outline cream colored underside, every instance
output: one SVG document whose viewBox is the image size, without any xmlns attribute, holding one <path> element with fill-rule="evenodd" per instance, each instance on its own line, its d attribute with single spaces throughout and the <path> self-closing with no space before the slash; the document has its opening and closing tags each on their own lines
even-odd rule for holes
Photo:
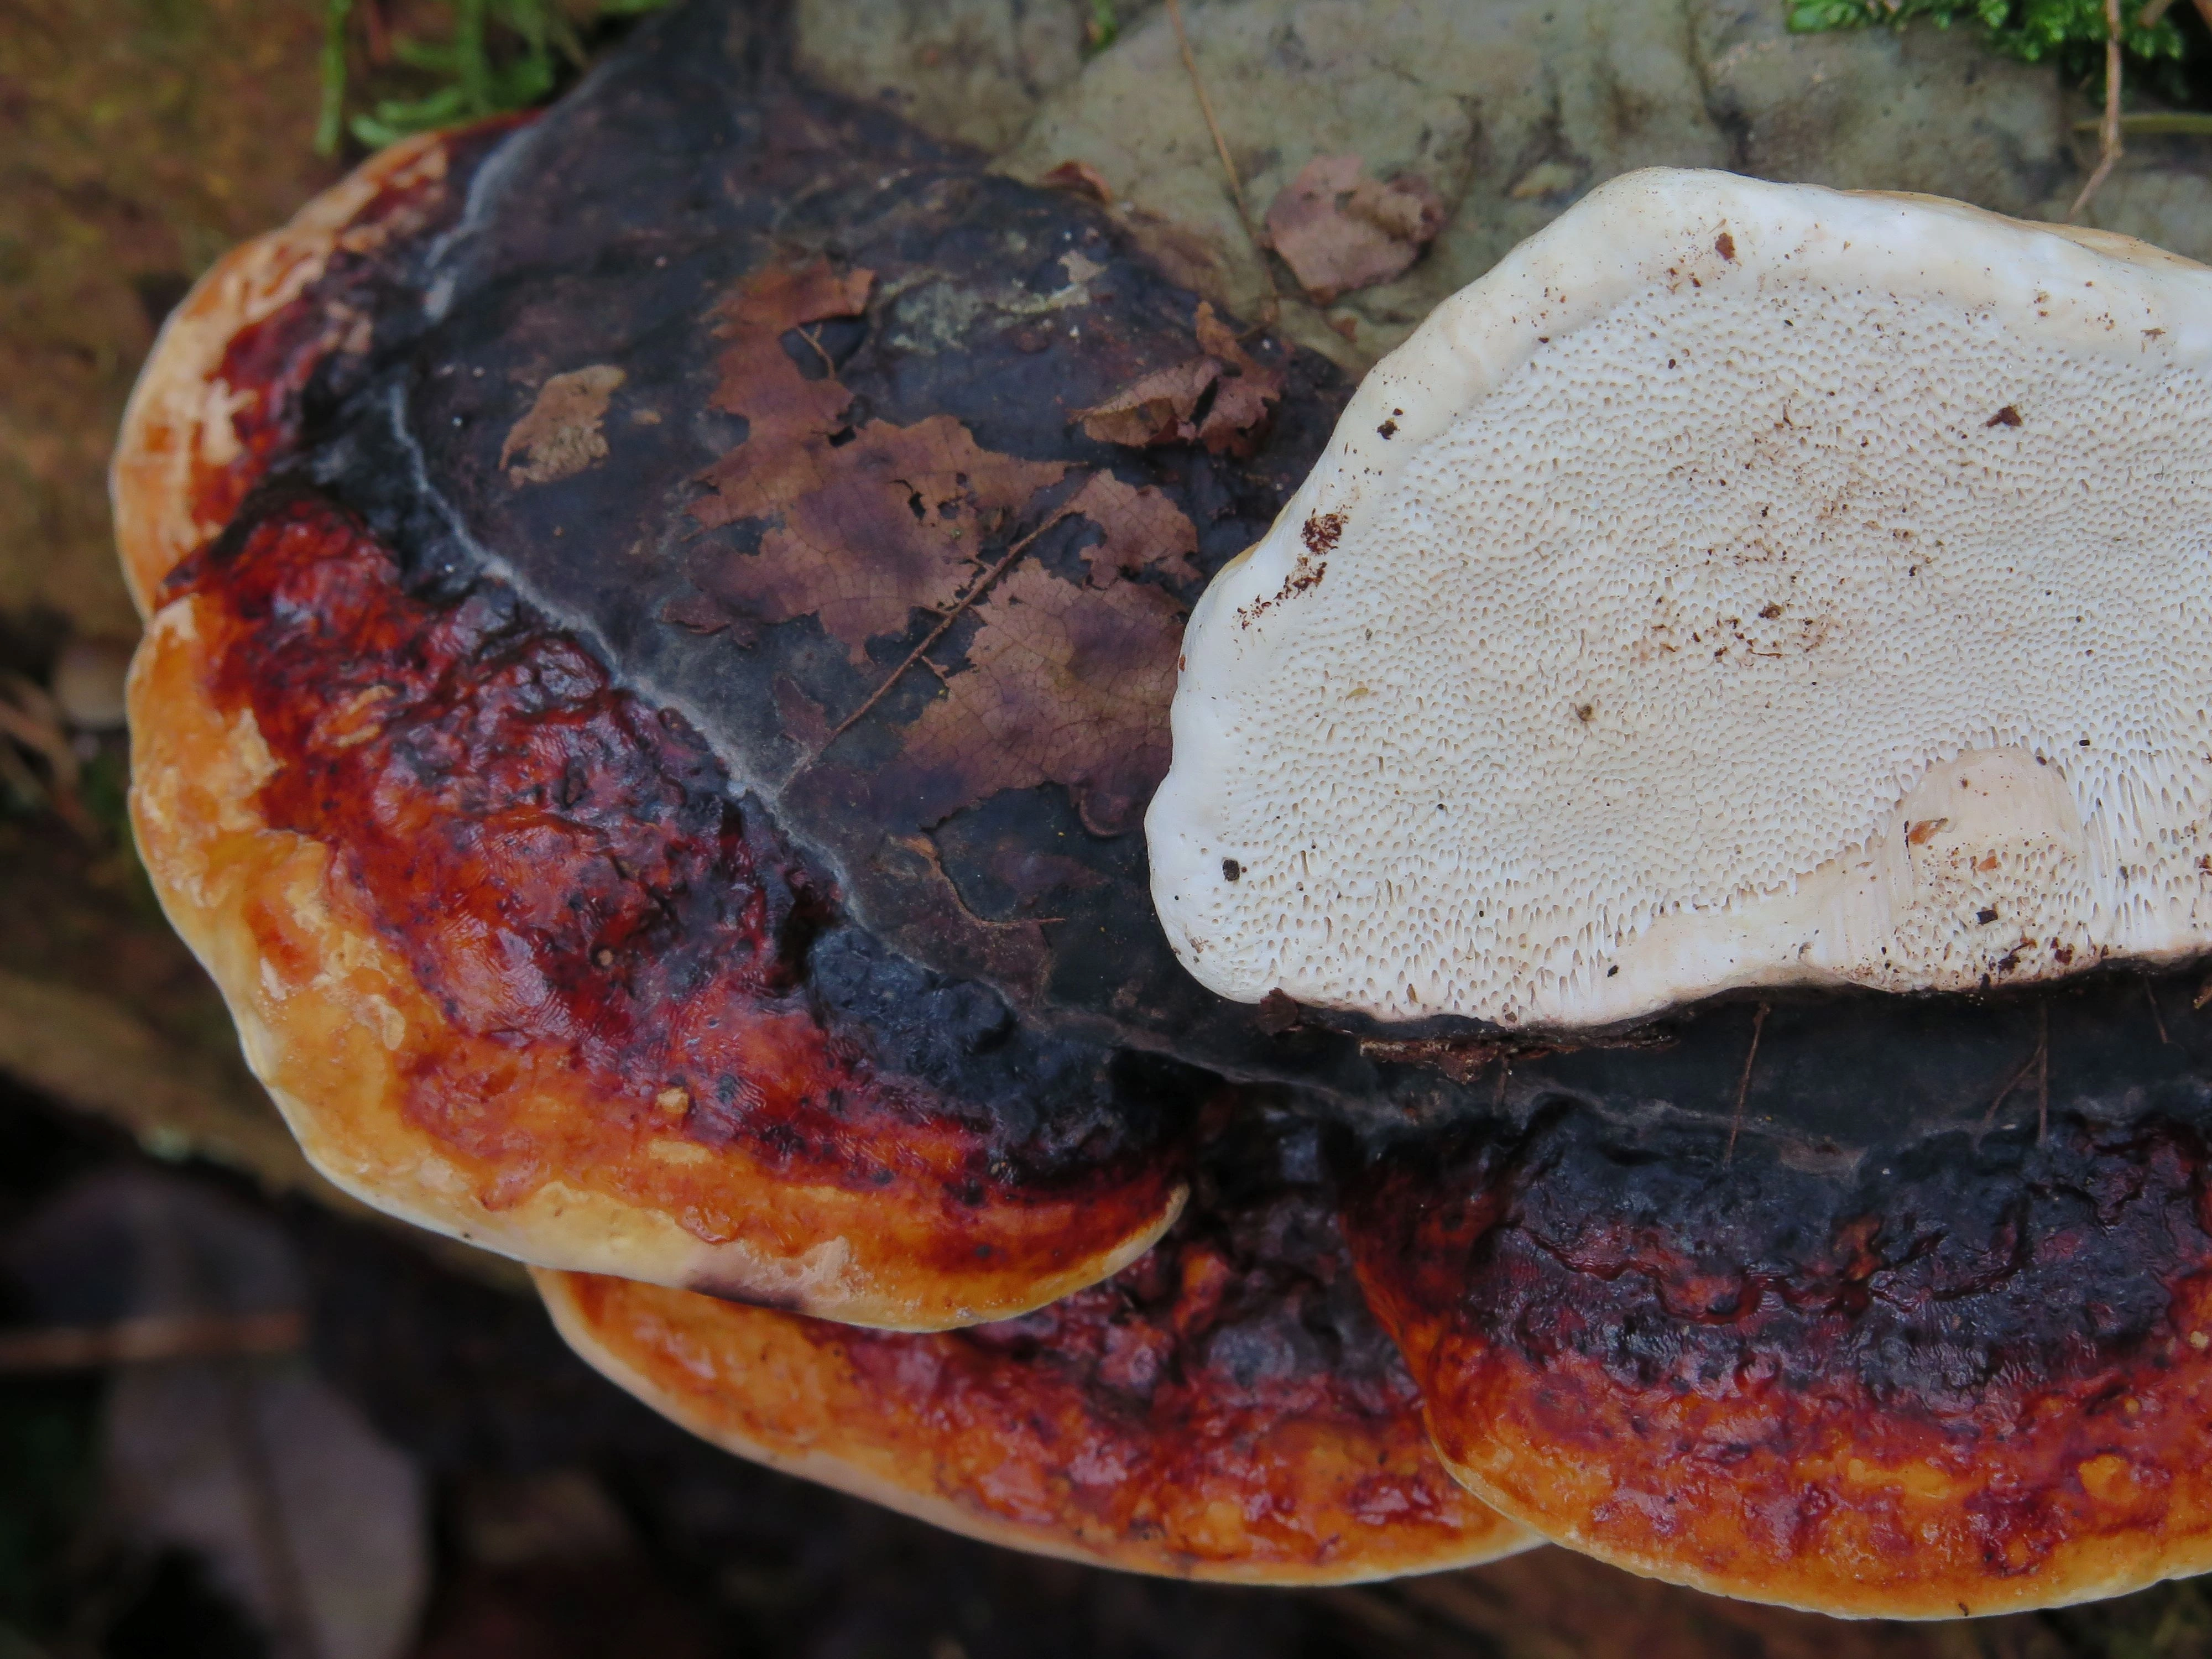
<svg viewBox="0 0 2212 1659">
<path fill-rule="evenodd" d="M 1875 199 L 1702 173 L 1651 173 L 1614 180 L 1437 312 L 1361 389 L 1318 468 L 1265 541 L 1216 580 L 1191 622 L 1174 714 L 1175 763 L 1149 814 L 1156 903 L 1181 959 L 1210 988 L 1247 1002 L 1270 993 L 1395 1020 L 1449 1013 L 1510 1024 L 1602 1024 L 1731 988 L 1803 981 L 1948 990 L 2070 973 L 2112 955 L 2165 962 L 2212 944 L 2212 275 L 2119 238 L 2061 235 L 1926 200 Z"/>
</svg>

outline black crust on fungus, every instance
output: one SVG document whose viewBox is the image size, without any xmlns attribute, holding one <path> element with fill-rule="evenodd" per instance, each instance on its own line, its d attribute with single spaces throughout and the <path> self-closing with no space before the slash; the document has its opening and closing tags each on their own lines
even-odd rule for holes
<svg viewBox="0 0 2212 1659">
<path fill-rule="evenodd" d="M 1625 1389 L 1713 1389 L 1754 1378 L 1790 1390 L 1850 1383 L 1881 1408 L 1972 1426 L 2010 1395 L 2098 1373 L 2173 1338 L 2171 1285 L 2212 1263 L 2202 1214 L 2206 1148 L 2197 1130 L 2158 1115 L 2121 1127 L 2069 1115 L 1979 1134 L 1958 1129 L 1879 1152 L 1850 1176 L 1790 1167 L 1771 1145 L 1741 1139 L 1731 1155 L 1723 1127 L 1681 1124 L 1627 1132 L 1571 1102 L 1551 1100 L 1519 1128 L 1497 1123 L 1446 1135 L 1376 1162 L 1364 1184 L 1372 1201 L 1354 1224 L 1375 1249 L 1418 1272 L 1441 1298 L 1432 1311 L 1545 1364 L 1557 1353 L 1592 1360 Z M 1464 1257 L 1408 1256 L 1395 1218 L 1443 1206 L 1472 1207 Z"/>
<path fill-rule="evenodd" d="M 1287 387 L 1259 453 L 1246 461 L 1184 444 L 1133 450 L 1087 438 L 1073 417 L 1148 372 L 1192 356 L 1196 297 L 1167 283 L 1090 201 L 996 178 L 881 114 L 825 96 L 790 80 L 772 34 L 743 9 L 695 4 L 647 27 L 569 98 L 512 139 L 475 179 L 464 221 L 412 275 L 425 299 L 409 329 L 380 326 L 376 368 L 310 435 L 304 472 L 405 556 L 411 586 L 451 597 L 487 580 L 514 583 L 557 626 L 574 630 L 647 701 L 681 710 L 796 842 L 836 874 L 844 909 L 900 955 L 953 980 L 988 981 L 1024 1013 L 1116 1049 L 1152 1049 L 1261 1076 L 1333 1076 L 1346 1099 L 1369 1091 L 1373 1070 L 1344 1042 L 1322 1057 L 1287 1055 L 1181 970 L 1152 917 L 1139 829 L 1096 835 L 1059 787 L 1008 791 L 946 814 L 920 792 L 887 793 L 878 777 L 936 683 L 918 667 L 823 762 L 808 768 L 779 716 L 780 684 L 842 715 L 928 632 L 927 612 L 856 666 L 811 617 L 768 628 L 750 642 L 671 623 L 671 610 L 692 599 L 703 543 L 741 556 L 760 533 L 745 524 L 703 532 L 689 514 L 708 465 L 742 446 L 747 423 L 714 410 L 717 303 L 768 264 L 813 257 L 875 273 L 867 316 L 821 328 L 858 425 L 954 416 L 991 453 L 1097 471 L 1164 492 L 1197 530 L 1199 580 L 1169 584 L 1185 611 L 1218 568 L 1257 538 L 1322 448 L 1347 389 L 1330 365 L 1302 352 L 1286 359 Z M 626 376 L 605 423 L 607 458 L 576 476 L 517 491 L 501 472 L 501 447 L 534 387 L 553 373 L 617 362 Z M 969 948 L 977 933 L 1017 926 L 1043 939 L 1018 977 Z M 1069 521 L 1041 538 L 1030 557 L 1079 580 L 1085 526 Z M 1070 253 L 1099 266 L 1088 305 L 1052 307 Z M 1064 877 L 1009 890 L 1005 871 L 1042 847 Z M 927 836 L 944 878 L 903 848 Z M 899 999 L 860 997 L 909 1018 Z"/>
</svg>

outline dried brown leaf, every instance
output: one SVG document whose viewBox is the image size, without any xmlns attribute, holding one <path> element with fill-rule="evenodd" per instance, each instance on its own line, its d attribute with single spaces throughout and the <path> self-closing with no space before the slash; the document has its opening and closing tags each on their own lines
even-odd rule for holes
<svg viewBox="0 0 2212 1659">
<path fill-rule="evenodd" d="M 1389 280 L 1404 272 L 1441 228 L 1444 215 L 1442 201 L 1425 179 L 1407 174 L 1386 183 L 1365 177 L 1361 159 L 1354 155 L 1316 156 L 1277 196 L 1266 216 L 1270 240 L 1316 303 L 1327 304 L 1343 293 Z"/>
<path fill-rule="evenodd" d="M 829 319 L 861 315 L 874 281 L 872 271 L 858 269 L 841 273 L 820 260 L 801 267 L 773 266 L 746 281 L 721 307 L 719 331 L 731 342 L 719 358 L 715 407 L 744 416 L 754 428 L 751 438 L 797 436 L 801 432 L 832 430 L 850 398 L 831 376 L 811 381 L 801 375 L 781 343 L 785 332 Z"/>
<path fill-rule="evenodd" d="M 1194 356 L 1188 361 L 1151 373 L 1099 405 L 1078 412 L 1085 434 L 1094 440 L 1133 447 L 1191 440 L 1198 434 L 1192 419 L 1200 398 L 1221 374 L 1220 364 L 1206 356 Z"/>
<path fill-rule="evenodd" d="M 1169 763 L 1168 708 L 1174 689 L 1183 613 L 1170 597 L 1152 586 L 1118 581 L 1103 589 L 1076 586 L 1034 564 L 1010 574 L 975 610 L 983 624 L 968 651 L 969 668 L 948 678 L 945 696 L 932 703 L 908 734 L 905 753 L 910 765 L 957 781 L 953 810 L 1003 791 L 1054 782 L 1068 789 L 1087 827 L 1102 835 L 1131 828 Z"/>
<path fill-rule="evenodd" d="M 1132 487 L 1107 472 L 1093 475 L 1069 501 L 1066 511 L 1086 518 L 1105 533 L 1105 540 L 1084 552 L 1092 587 L 1105 587 L 1149 566 L 1177 580 L 1197 581 L 1200 573 L 1189 559 L 1199 550 L 1196 530 L 1186 514 L 1168 497 L 1153 486 Z"/>
<path fill-rule="evenodd" d="M 1042 174 L 1037 181 L 1046 187 L 1064 190 L 1088 197 L 1102 204 L 1110 205 L 1114 198 L 1111 188 L 1097 168 L 1080 160 L 1070 160 L 1059 164 Z"/>
<path fill-rule="evenodd" d="M 1218 384 L 1214 399 L 1200 427 L 1198 436 L 1211 453 L 1250 454 L 1263 434 L 1270 405 L 1282 396 L 1285 380 L 1280 370 L 1267 368 L 1248 352 L 1234 332 L 1216 316 L 1210 303 L 1200 301 L 1193 326 L 1201 348 L 1231 371 Z"/>
<path fill-rule="evenodd" d="M 1135 448 L 1172 442 L 1202 442 L 1211 453 L 1249 453 L 1261 434 L 1270 405 L 1282 395 L 1283 376 L 1252 356 L 1206 301 L 1200 301 L 1193 328 L 1200 355 L 1146 375 L 1103 403 L 1078 413 L 1086 436 Z"/>
<path fill-rule="evenodd" d="M 780 458 L 784 465 L 764 479 L 741 468 L 747 445 L 709 472 L 726 519 L 775 519 L 757 554 L 726 558 L 702 583 L 714 597 L 763 623 L 775 623 L 812 613 L 860 664 L 869 639 L 904 630 L 915 609 L 951 604 L 974 574 L 985 535 L 1021 507 L 1036 490 L 1060 481 L 1064 465 L 1026 461 L 982 449 L 957 420 L 937 415 L 908 428 L 872 422 L 842 447 L 818 441 L 796 446 Z"/>
<path fill-rule="evenodd" d="M 709 528 L 750 519 L 769 520 L 757 553 L 694 560 L 693 580 L 724 608 L 764 624 L 813 614 L 860 664 L 869 639 L 904 630 L 915 608 L 950 605 L 975 574 L 984 537 L 1066 471 L 1063 464 L 1029 462 L 981 448 L 957 419 L 937 415 L 908 428 L 872 422 L 842 444 L 830 441 L 850 397 L 833 376 L 808 380 L 781 342 L 788 330 L 863 309 L 872 275 L 858 270 L 838 276 L 822 263 L 797 270 L 776 267 L 749 281 L 726 305 L 716 405 L 748 419 L 747 439 L 701 475 L 711 492 L 691 507 L 693 518 Z"/>
<path fill-rule="evenodd" d="M 553 375 L 544 382 L 528 411 L 510 428 L 502 445 L 499 461 L 513 487 L 554 482 L 583 471 L 609 453 L 601 427 L 612 394 L 626 380 L 626 372 L 612 364 L 598 364 Z"/>
</svg>

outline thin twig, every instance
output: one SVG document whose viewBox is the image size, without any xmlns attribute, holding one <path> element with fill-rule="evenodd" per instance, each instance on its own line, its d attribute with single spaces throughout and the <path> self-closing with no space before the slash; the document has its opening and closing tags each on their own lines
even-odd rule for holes
<svg viewBox="0 0 2212 1659">
<path fill-rule="evenodd" d="M 909 668 L 915 665 L 949 630 L 970 605 L 1042 535 L 1071 514 L 1073 508 L 1064 506 L 1031 532 L 1017 542 L 1000 561 L 982 574 L 920 644 L 916 646 L 854 711 L 834 728 L 807 764 L 819 759 L 842 736 L 877 706 Z"/>
<path fill-rule="evenodd" d="M 141 1316 L 100 1326 L 48 1328 L 0 1332 L 0 1375 L 106 1369 L 114 1365 L 199 1358 L 281 1354 L 298 1351 L 305 1339 L 305 1321 L 296 1310 L 243 1316 L 166 1315 Z"/>
<path fill-rule="evenodd" d="M 2197 112 L 2160 111 L 2139 111 L 2123 114 L 2119 122 L 2124 135 L 2201 137 L 2212 135 L 2212 114 Z M 2075 122 L 2073 130 L 2080 134 L 2102 131 L 2102 116 Z M 2212 0 L 2204 0 L 2208 5 L 2212 5 Z"/>
<path fill-rule="evenodd" d="M 2146 975 L 2139 980 L 2147 1000 L 2149 1004 L 2161 1046 L 2171 1046 L 2171 1041 L 2150 979 Z"/>
<path fill-rule="evenodd" d="M 1238 216 L 1257 258 L 1267 292 L 1263 326 L 1273 327 L 1279 309 L 1279 297 L 1273 276 L 1266 244 L 1262 241 L 1244 192 L 1243 184 L 1197 64 L 1186 27 L 1180 0 L 1165 0 L 1182 60 L 1228 181 Z"/>
<path fill-rule="evenodd" d="M 2047 1121 L 2048 1092 L 2048 1004 L 2039 1004 L 2039 1036 L 2035 1048 L 2008 1079 L 1989 1105 L 1980 1127 L 1984 1133 L 1993 1123 L 1999 1109 L 2032 1072 L 2040 1071 L 2040 1094 L 2039 1111 L 2039 1142 Z"/>
<path fill-rule="evenodd" d="M 2172 4 L 2172 0 L 2149 0 L 2138 15 L 2136 21 L 2139 28 L 2147 30 L 2155 27 Z M 2194 0 L 2196 9 L 2209 27 L 2212 27 L 2212 0 Z"/>
<path fill-rule="evenodd" d="M 367 39 L 368 55 L 371 64 L 380 68 L 388 66 L 392 58 L 390 32 L 383 13 L 385 0 L 365 0 L 361 9 Z"/>
<path fill-rule="evenodd" d="M 2046 1002 L 2039 1004 L 2039 1038 L 2037 1055 L 2039 1078 L 2038 1127 L 2037 1145 L 2042 1146 L 2047 1138 L 2049 1100 L 2049 1054 L 2048 1006 Z"/>
<path fill-rule="evenodd" d="M 2107 33 L 2106 54 L 2106 74 L 2104 117 L 2100 134 L 2099 162 L 2066 215 L 2068 223 L 2077 221 L 2124 153 L 2120 109 L 2122 67 L 2120 0 L 2106 0 Z"/>
<path fill-rule="evenodd" d="M 1769 1005 L 1761 1001 L 1757 1006 L 1750 1044 L 1741 1072 L 1723 1161 L 1724 1166 L 1731 1161 L 1743 1120 L 1748 1089 L 1765 1022 L 1769 1012 Z"/>
<path fill-rule="evenodd" d="M 13 675 L 0 677 L 0 742 L 9 740 L 46 760 L 51 777 L 46 789 L 32 793 L 33 801 L 42 794 L 75 831 L 88 838 L 97 834 L 97 825 L 83 805 L 78 792 L 79 767 L 59 709 L 49 694 L 27 680 Z M 19 766 L 4 767 L 7 781 L 21 793 L 24 773 Z"/>
<path fill-rule="evenodd" d="M 822 362 L 829 376 L 834 378 L 837 371 L 837 366 L 820 342 L 817 328 L 801 328 L 795 331 L 799 336 L 814 351 Z"/>
<path fill-rule="evenodd" d="M 1996 1114 L 2005 1102 L 2034 1067 L 2040 1052 L 2040 1044 L 2010 1075 L 1994 1097 L 1985 1113 L 1980 1127 L 1984 1133 L 1994 1123 Z"/>
<path fill-rule="evenodd" d="M 1501 1054 L 1498 1076 L 1493 1095 L 1493 1114 L 1502 1113 L 1510 1079 L 1510 1058 Z"/>
</svg>

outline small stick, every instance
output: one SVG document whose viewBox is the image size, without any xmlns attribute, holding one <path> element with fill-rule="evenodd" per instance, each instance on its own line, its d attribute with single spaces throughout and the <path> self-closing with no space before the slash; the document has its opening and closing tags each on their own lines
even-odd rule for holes
<svg viewBox="0 0 2212 1659">
<path fill-rule="evenodd" d="M 1072 508 L 1064 506 L 1036 529 L 1016 543 L 998 563 L 984 573 L 918 646 L 915 647 L 854 711 L 833 729 L 808 764 L 817 759 L 842 736 L 865 716 L 886 696 L 895 684 L 942 638 L 971 605 L 1043 534 L 1071 514 Z"/>
<path fill-rule="evenodd" d="M 240 1316 L 160 1315 L 126 1319 L 103 1326 L 50 1328 L 0 1332 L 0 1375 L 106 1369 L 114 1365 L 197 1358 L 272 1355 L 296 1352 L 305 1341 L 305 1321 L 295 1310 Z"/>
<path fill-rule="evenodd" d="M 1498 1077 L 1493 1093 L 1493 1114 L 1502 1113 L 1510 1078 L 1510 1057 L 1501 1054 Z"/>
<path fill-rule="evenodd" d="M 1266 246 L 1259 234 L 1226 141 L 1217 118 L 1188 39 L 1180 0 L 1165 0 L 1178 43 L 1181 55 L 1218 154 L 1227 177 L 1239 218 L 1257 257 L 1267 290 L 1266 313 L 1262 326 L 1273 326 L 1279 305 L 1279 296 L 1275 285 Z"/>
<path fill-rule="evenodd" d="M 2001 1107 L 2035 1066 L 2041 1048 L 2039 1042 L 2038 1048 L 2017 1067 L 1992 1100 L 1985 1113 L 1980 1127 L 1984 1131 L 1990 1127 Z"/>
<path fill-rule="evenodd" d="M 2036 1048 L 2004 1085 L 1986 1109 L 1980 1129 L 1986 1133 L 2004 1102 L 2033 1071 L 2038 1073 L 2039 1084 L 2039 1146 L 2047 1134 L 2049 1095 L 2048 1037 L 2048 1004 L 2039 1005 L 2039 1035 Z"/>
<path fill-rule="evenodd" d="M 368 42 L 368 55 L 372 64 L 380 67 L 388 66 L 392 58 L 390 33 L 383 11 L 385 0 L 365 0 L 362 11 Z M 2212 3 L 2212 0 L 2203 0 L 2203 3 Z"/>
<path fill-rule="evenodd" d="M 802 328 L 795 331 L 813 350 L 822 362 L 828 374 L 833 378 L 836 373 L 836 366 L 819 340 L 818 325 L 815 328 Z"/>
<path fill-rule="evenodd" d="M 2146 975 L 2139 980 L 2152 1012 L 2161 1046 L 2171 1046 L 2171 1041 L 2149 978 Z"/>
<path fill-rule="evenodd" d="M 2145 29 L 2152 28 L 2161 20 L 2172 3 L 2172 0 L 2150 0 L 2137 15 L 2137 27 Z M 2194 0 L 2196 9 L 2209 27 L 2212 27 L 2212 0 Z"/>
<path fill-rule="evenodd" d="M 1748 1088 L 1765 1021 L 1769 1011 L 1769 1005 L 1762 1002 L 1757 1006 L 1751 1040 L 1739 1079 L 1730 1128 L 1723 1160 L 1724 1168 L 1731 1160 L 1743 1119 Z"/>
<path fill-rule="evenodd" d="M 2100 156 L 2097 166 L 2067 213 L 2067 222 L 2077 221 L 2123 154 L 2120 104 L 2122 74 L 2120 0 L 2106 0 L 2107 37 L 2106 54 L 2106 77 L 2104 116 L 2100 135 Z"/>
<path fill-rule="evenodd" d="M 2037 1055 L 2039 1075 L 2039 1127 L 2037 1145 L 2043 1146 L 2047 1137 L 2049 1099 L 2049 1061 L 2048 1004 L 2039 1004 L 2039 1040 Z"/>
</svg>

